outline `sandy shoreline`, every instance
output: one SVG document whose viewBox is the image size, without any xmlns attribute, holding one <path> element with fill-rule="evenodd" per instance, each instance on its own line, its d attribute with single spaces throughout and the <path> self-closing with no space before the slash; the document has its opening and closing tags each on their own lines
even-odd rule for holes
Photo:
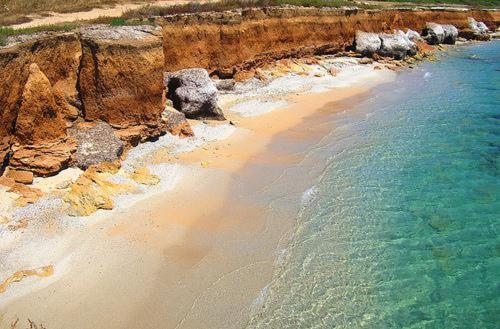
<svg viewBox="0 0 500 329">
<path fill-rule="evenodd" d="M 162 177 L 166 186 L 136 199 L 124 199 L 112 213 L 102 211 L 89 218 L 81 219 L 69 229 L 50 222 L 45 224 L 46 249 L 41 249 L 24 262 L 27 266 L 52 264 L 55 269 L 53 276 L 45 278 L 27 278 L 9 287 L 0 300 L 0 326 L 12 323 L 18 317 L 23 324 L 28 318 L 49 328 L 62 328 L 69 324 L 77 328 L 127 328 L 209 328 L 242 327 L 253 303 L 269 280 L 278 254 L 280 241 L 292 227 L 302 193 L 309 188 L 307 179 L 294 183 L 287 170 L 300 167 L 308 147 L 315 144 L 329 131 L 321 126 L 322 116 L 347 109 L 378 84 L 391 81 L 395 73 L 387 70 L 375 71 L 371 68 L 374 73 L 313 93 L 286 95 L 286 107 L 281 98 L 279 109 L 267 111 L 259 116 L 246 116 L 237 111 L 226 111 L 229 119 L 236 123 L 236 128 L 226 125 L 205 128 L 203 124 L 197 129 L 218 129 L 219 138 L 209 139 L 195 148 L 174 155 L 159 148 L 152 150 L 144 161 L 153 168 L 168 169 L 170 176 Z M 20 251 L 8 257 L 7 262 L 27 256 Z M 5 264 L 0 269 L 1 274 L 10 271 Z M 287 196 L 283 199 L 284 188 Z"/>
</svg>

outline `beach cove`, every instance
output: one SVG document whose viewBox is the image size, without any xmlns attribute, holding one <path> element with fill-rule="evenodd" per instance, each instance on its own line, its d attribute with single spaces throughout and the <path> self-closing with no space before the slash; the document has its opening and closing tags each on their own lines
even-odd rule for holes
<svg viewBox="0 0 500 329">
<path fill-rule="evenodd" d="M 4 254 L 13 262 L 2 272 L 6 274 L 20 267 L 36 268 L 50 264 L 54 269 L 54 274 L 45 278 L 30 277 L 11 285 L 3 295 L 4 321 L 13 321 L 23 313 L 34 319 L 39 315 L 45 325 L 61 326 L 71 320 L 77 327 L 96 326 L 104 322 L 111 327 L 196 327 L 207 324 L 207 314 L 213 327 L 233 327 L 236 320 L 244 326 L 244 317 L 272 275 L 273 265 L 279 257 L 279 246 L 288 239 L 304 194 L 320 169 L 306 160 L 307 150 L 320 142 L 331 126 L 323 120 L 338 111 L 347 111 L 354 104 L 367 97 L 374 86 L 394 80 L 395 73 L 389 69 L 373 70 L 374 65 L 354 64 L 356 60 L 346 59 L 347 66 L 338 78 L 314 77 L 314 71 L 302 78 L 284 77 L 279 85 L 288 80 L 296 94 L 289 94 L 287 87 L 280 91 L 286 100 L 267 100 L 268 112 L 247 115 L 260 106 L 244 99 L 234 112 L 228 112 L 236 126 L 199 124 L 198 137 L 206 128 L 207 143 L 175 153 L 175 164 L 166 165 L 173 157 L 170 146 L 162 150 L 160 141 L 145 145 L 143 155 L 139 147 L 129 153 L 129 162 L 146 161 L 165 183 L 165 189 L 118 201 L 117 207 L 110 212 L 103 210 L 89 217 L 78 218 L 44 216 L 43 222 L 38 215 L 44 207 L 34 206 L 30 213 L 37 215 L 40 224 L 12 240 L 4 239 Z M 220 96 L 230 104 L 234 103 L 234 96 Z M 49 206 L 44 210 L 56 216 L 58 212 Z M 45 304 L 49 309 L 39 307 L 39 300 L 51 301 Z M 303 94 L 302 90 L 311 90 L 311 86 L 319 92 Z M 79 303 L 67 304 L 68 298 L 77 298 Z M 231 294 L 232 288 L 246 293 Z M 156 172 L 154 167 L 163 168 L 164 172 Z"/>
<path fill-rule="evenodd" d="M 495 291 L 498 268 L 498 148 L 498 78 L 498 41 L 478 42 L 466 39 L 489 40 L 488 27 L 461 10 L 440 10 L 425 13 L 443 19 L 444 24 L 426 23 L 423 38 L 413 30 L 375 33 L 351 29 L 336 42 L 345 43 L 342 51 L 315 45 L 289 57 L 300 38 L 284 38 L 282 53 L 260 57 L 258 48 L 247 50 L 256 62 L 243 62 L 235 54 L 199 52 L 187 42 L 186 57 L 170 46 L 169 32 L 182 40 L 186 31 L 177 29 L 194 17 L 207 34 L 196 34 L 201 42 L 214 33 L 215 14 L 163 17 L 164 26 L 84 27 L 77 33 L 41 36 L 68 58 L 81 47 L 81 55 L 64 68 L 75 74 L 55 83 L 44 65 L 20 63 L 19 69 L 30 69 L 19 109 L 15 105 L 15 97 L 6 98 L 17 112 L 15 136 L 2 154 L 8 163 L 0 191 L 0 328 L 102 328 L 283 328 L 494 327 L 498 299 L 489 292 Z M 323 17 L 318 32 L 351 12 L 347 10 L 276 9 L 266 12 L 269 25 L 288 20 L 298 31 L 314 17 Z M 247 12 L 260 13 L 259 9 L 224 13 L 235 33 L 245 31 L 247 38 L 259 29 Z M 47 86 L 45 97 L 59 112 L 51 119 L 26 116 L 28 105 L 37 106 L 37 86 Z M 12 48 L 0 53 L 6 61 L 12 50 L 34 59 L 47 49 L 15 45 L 24 39 L 11 38 Z M 207 67 L 183 70 L 185 58 L 196 58 Z M 39 120 L 49 134 L 34 130 L 30 119 Z M 491 27 L 497 14 L 478 12 Z M 404 11 L 416 27 L 426 19 Z M 316 33 L 317 42 L 328 42 L 332 36 Z M 374 13 L 378 20 L 368 21 L 383 24 L 382 12 Z M 444 23 L 457 21 L 463 28 Z M 362 17 L 371 12 L 355 11 Z"/>
</svg>

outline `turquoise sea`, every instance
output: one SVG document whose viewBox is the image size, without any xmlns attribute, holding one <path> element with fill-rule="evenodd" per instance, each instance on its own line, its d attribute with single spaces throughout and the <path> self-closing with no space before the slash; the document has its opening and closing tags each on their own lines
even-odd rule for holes
<svg viewBox="0 0 500 329">
<path fill-rule="evenodd" d="M 270 284 L 265 288 L 263 301 L 256 306 L 248 324 L 248 328 L 500 328 L 500 41 L 485 43 L 456 47 L 442 54 L 439 62 L 425 63 L 414 69 L 399 75 L 396 81 L 377 88 L 370 98 L 348 111 L 331 115 L 332 131 L 328 142 L 315 152 L 328 153 L 326 168 L 313 186 L 306 194 L 295 231 Z"/>
</svg>

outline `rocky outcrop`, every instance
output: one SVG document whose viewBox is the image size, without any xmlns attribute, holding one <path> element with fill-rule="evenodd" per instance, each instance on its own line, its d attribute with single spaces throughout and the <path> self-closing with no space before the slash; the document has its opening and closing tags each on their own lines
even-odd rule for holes
<svg viewBox="0 0 500 329">
<path fill-rule="evenodd" d="M 53 89 L 51 83 L 35 62 L 29 66 L 29 75 L 20 98 L 20 102 L 15 127 L 15 138 L 23 143 L 32 145 L 47 142 L 53 142 L 64 138 L 66 134 L 67 123 L 68 117 L 76 118 L 77 113 L 72 113 L 70 107 L 65 101 L 63 96 L 58 91 Z"/>
<path fill-rule="evenodd" d="M 70 187 L 70 191 L 65 195 L 64 200 L 69 205 L 69 214 L 73 216 L 88 216 L 100 209 L 111 210 L 114 206 L 113 197 L 123 193 L 132 191 L 136 188 L 130 185 L 111 182 L 108 178 L 109 174 L 106 170 L 110 169 L 115 172 L 116 167 L 107 165 L 104 162 L 104 166 L 90 166 Z"/>
<path fill-rule="evenodd" d="M 133 140 L 143 141 L 163 133 L 161 129 L 161 114 L 163 110 L 162 97 L 164 91 L 163 84 L 163 54 L 161 34 L 156 36 L 152 26 L 128 27 L 122 27 L 108 28 L 104 32 L 102 27 L 86 30 L 82 35 L 83 54 L 80 72 L 79 86 L 83 107 L 83 118 L 88 121 L 102 121 L 108 123 L 116 129 L 129 129 L 129 134 L 122 134 L 127 142 Z"/>
<path fill-rule="evenodd" d="M 160 180 L 160 179 L 157 175 L 151 174 L 148 168 L 144 167 L 140 167 L 140 168 L 135 169 L 133 173 L 130 174 L 130 178 L 136 182 L 143 185 L 155 185 L 159 184 Z"/>
<path fill-rule="evenodd" d="M 10 162 L 11 167 L 24 170 L 30 170 L 40 175 L 50 175 L 62 169 L 70 162 L 70 158 L 74 150 L 74 141 L 67 140 L 66 131 L 69 120 L 76 118 L 78 112 L 65 99 L 63 93 L 52 86 L 46 75 L 42 72 L 37 64 L 33 63 L 29 67 L 29 75 L 20 98 L 20 104 L 18 109 L 15 127 L 13 151 Z"/>
<path fill-rule="evenodd" d="M 40 175 L 49 175 L 64 167 L 69 161 L 72 151 L 72 142 L 66 143 L 65 131 L 70 122 L 78 113 L 78 106 L 77 75 L 81 54 L 81 45 L 76 34 L 69 33 L 33 40 L 27 43 L 0 50 L 0 119 L 2 123 L 0 127 L 0 164 L 14 166 L 18 169 L 31 171 Z M 0 166 L 0 172 L 4 166 Z"/>
<path fill-rule="evenodd" d="M 162 119 L 164 123 L 166 130 L 172 134 L 181 137 L 187 137 L 195 135 L 191 127 L 184 114 L 176 110 L 172 107 L 166 106 L 164 111 L 162 114 Z"/>
<path fill-rule="evenodd" d="M 392 57 L 398 59 L 402 59 L 409 55 L 415 55 L 417 50 L 416 44 L 407 37 L 405 33 L 401 31 L 397 31 L 393 34 L 381 33 L 380 34 L 357 31 L 355 41 L 355 50 L 365 56 L 372 56 L 376 54 L 387 57 Z"/>
<path fill-rule="evenodd" d="M 34 145 L 19 145 L 17 144 L 12 146 L 12 155 L 9 161 L 9 167 L 13 169 L 30 171 L 39 176 L 49 176 L 55 174 L 69 166 L 72 160 L 72 156 L 76 150 L 76 142 L 70 138 L 50 143 Z"/>
<path fill-rule="evenodd" d="M 96 123 L 81 123 L 77 125 L 69 131 L 70 136 L 74 138 L 77 142 L 77 149 L 75 155 L 75 164 L 80 168 L 84 170 L 93 165 L 96 165 L 103 162 L 112 162 L 118 160 L 123 152 L 124 146 L 122 141 L 115 135 L 114 131 L 110 125 L 104 122 L 100 122 Z"/>
<path fill-rule="evenodd" d="M 204 68 L 211 75 L 238 80 L 255 76 L 266 80 L 260 69 L 269 62 L 286 58 L 335 53 L 351 47 L 357 30 L 369 32 L 385 33 L 404 28 L 421 31 L 429 21 L 456 26 L 461 31 L 469 26 L 468 16 L 483 22 L 475 24 L 475 28 L 484 30 L 484 26 L 496 27 L 500 13 L 493 11 L 405 10 L 368 10 L 321 8 L 274 7 L 238 10 L 229 12 L 177 15 L 156 19 L 163 27 L 145 26 L 123 26 L 119 27 L 99 26 L 84 27 L 72 33 L 44 33 L 30 37 L 15 37 L 18 44 L 0 48 L 0 175 L 7 166 L 14 170 L 29 171 L 37 175 L 51 175 L 72 164 L 78 143 L 68 136 L 68 129 L 80 121 L 108 123 L 127 147 L 158 136 L 168 131 L 182 136 L 192 134 L 187 122 L 178 112 L 164 112 L 166 99 L 163 81 L 163 71 L 174 72 L 188 68 Z M 199 103 L 197 97 L 201 95 L 206 99 L 200 103 L 209 104 L 210 110 L 181 105 L 188 117 L 222 118 L 209 94 L 213 92 L 213 84 L 196 96 L 185 93 L 184 97 L 193 97 L 193 104 Z M 403 36 L 398 32 L 398 36 L 385 37 L 384 53 L 402 57 L 404 52 L 411 53 L 402 42 Z M 470 29 L 470 38 L 486 37 Z M 374 52 L 367 47 L 366 53 Z"/>
<path fill-rule="evenodd" d="M 32 184 L 34 177 L 33 173 L 29 171 L 17 170 L 13 169 L 9 169 L 6 173 L 5 177 L 13 179 L 15 182 L 25 184 Z"/>
<path fill-rule="evenodd" d="M 406 33 L 407 38 L 410 40 L 414 42 L 423 41 L 423 40 L 420 34 L 417 32 L 410 29 L 408 29 Z"/>
<path fill-rule="evenodd" d="M 489 29 L 483 22 L 479 22 L 474 19 L 475 18 L 469 17 L 468 20 L 468 26 L 472 31 L 476 33 L 483 34 L 487 33 L 489 30 Z"/>
<path fill-rule="evenodd" d="M 378 53 L 382 45 L 382 42 L 378 34 L 374 33 L 370 33 L 361 31 L 356 31 L 355 40 L 355 47 L 357 52 L 365 56 L 371 56 L 376 53 Z"/>
<path fill-rule="evenodd" d="M 440 24 L 432 23 L 426 23 L 426 26 L 424 30 L 422 35 L 426 42 L 432 45 L 435 45 L 442 44 L 445 38 L 445 33 L 443 28 Z"/>
<path fill-rule="evenodd" d="M 381 47 L 378 53 L 383 56 L 392 57 L 398 59 L 403 59 L 407 56 L 416 55 L 416 45 L 406 37 L 406 35 L 401 31 L 399 31 L 394 34 L 380 34 L 379 36 L 381 40 Z"/>
<path fill-rule="evenodd" d="M 303 57 L 307 55 L 335 53 L 351 46 L 357 30 L 369 32 L 389 32 L 393 30 L 408 28 L 417 31 L 423 31 L 426 22 L 434 21 L 443 24 L 451 24 L 459 28 L 467 26 L 467 17 L 473 16 L 489 24 L 495 25 L 500 14 L 492 11 L 403 10 L 371 10 L 316 8 L 265 8 L 263 9 L 247 9 L 232 12 L 169 16 L 158 20 L 163 26 L 165 61 L 165 69 L 172 72 L 187 68 L 200 67 L 223 78 L 240 76 L 239 72 L 254 69 L 264 63 L 287 57 Z"/>
<path fill-rule="evenodd" d="M 447 24 L 443 24 L 442 27 L 444 31 L 444 38 L 443 43 L 446 44 L 455 44 L 456 41 L 458 36 L 458 30 L 455 26 Z"/>
<path fill-rule="evenodd" d="M 483 22 L 477 22 L 474 18 L 470 17 L 468 19 L 468 28 L 460 30 L 459 33 L 459 37 L 461 37 L 467 39 L 485 41 L 492 39 L 488 33 L 489 29 Z"/>
<path fill-rule="evenodd" d="M 224 120 L 225 118 L 217 103 L 217 89 L 214 82 L 210 78 L 207 71 L 203 69 L 188 69 L 166 74 L 165 79 L 165 83 L 167 90 L 167 97 L 172 101 L 174 108 L 181 112 L 188 118 L 193 119 L 207 119 Z"/>
<path fill-rule="evenodd" d="M 425 28 L 423 32 L 423 37 L 428 43 L 432 45 L 445 44 L 455 44 L 458 36 L 458 29 L 454 25 L 448 24 L 427 23 Z"/>
<path fill-rule="evenodd" d="M 24 185 L 24 183 L 17 182 L 14 178 L 8 177 L 2 176 L 4 177 L 0 177 L 0 185 L 7 187 L 7 192 L 16 193 L 18 196 L 15 203 L 19 206 L 23 206 L 27 204 L 36 202 L 43 194 L 41 190 Z"/>
<path fill-rule="evenodd" d="M 217 79 L 219 80 L 215 80 L 216 88 L 220 91 L 230 91 L 234 90 L 235 84 L 235 80 L 233 79 Z"/>
</svg>

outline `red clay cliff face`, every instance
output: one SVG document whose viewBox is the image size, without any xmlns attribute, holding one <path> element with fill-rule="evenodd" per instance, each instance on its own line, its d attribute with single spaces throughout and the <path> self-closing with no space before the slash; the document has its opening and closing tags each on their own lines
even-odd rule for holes
<svg viewBox="0 0 500 329">
<path fill-rule="evenodd" d="M 423 11 L 401 10 L 371 11 L 305 8 L 269 8 L 265 9 L 248 9 L 241 12 L 215 13 L 169 17 L 162 19 L 165 57 L 165 70 L 174 71 L 186 68 L 202 67 L 221 76 L 233 76 L 237 71 L 250 69 L 267 62 L 285 57 L 333 53 L 352 45 L 356 30 L 372 32 L 381 32 L 407 28 L 420 31 L 424 28 L 426 22 L 435 22 L 454 25 L 460 28 L 467 27 L 467 17 L 474 17 L 478 20 L 495 27 L 500 15 L 496 12 L 476 11 L 463 12 L 455 11 Z"/>
<path fill-rule="evenodd" d="M 274 60 L 291 56 L 334 53 L 351 47 L 356 30 L 377 32 L 408 28 L 421 31 L 427 22 L 456 25 L 459 29 L 467 26 L 467 17 L 472 17 L 495 28 L 500 18 L 500 12 L 474 11 L 417 11 L 405 10 L 369 11 L 303 8 L 269 8 L 245 10 L 241 12 L 212 13 L 176 16 L 158 19 L 162 26 L 159 30 L 151 26 L 133 27 L 117 27 L 91 26 L 77 32 L 51 35 L 15 46 L 0 49 L 0 173 L 6 165 L 16 170 L 27 170 L 39 175 L 51 175 L 73 164 L 77 143 L 68 134 L 68 128 L 85 121 L 95 123 L 103 121 L 114 127 L 117 136 L 131 146 L 169 131 L 181 135 L 190 135 L 192 131 L 186 122 L 164 111 L 165 97 L 162 73 L 188 68 L 201 67 L 222 77 L 231 77 Z"/>
<path fill-rule="evenodd" d="M 88 36 L 82 36 L 83 54 L 81 65 L 79 84 L 83 106 L 83 118 L 88 121 L 103 121 L 118 129 L 127 129 L 121 133 L 125 140 L 144 139 L 161 135 L 161 114 L 163 110 L 162 96 L 164 92 L 163 79 L 163 54 L 161 37 L 145 33 L 136 39 L 129 39 L 123 38 L 116 40 L 104 39 L 95 33 Z"/>
<path fill-rule="evenodd" d="M 79 66 L 81 54 L 81 46 L 78 38 L 73 34 L 65 34 L 31 42 L 4 50 L 0 52 L 0 75 L 3 79 L 0 83 L 0 117 L 2 121 L 0 128 L 0 139 L 3 143 L 0 148 L 6 150 L 3 154 L 0 150 L 0 162 L 6 161 L 7 155 L 11 157 L 9 164 L 12 168 L 28 170 L 40 175 L 47 175 L 60 170 L 70 161 L 72 150 L 71 142 L 66 146 L 66 129 L 70 122 L 78 116 L 78 110 L 75 106 L 78 100 L 77 83 L 77 71 Z M 51 153 L 57 154 L 51 158 Z"/>
</svg>

